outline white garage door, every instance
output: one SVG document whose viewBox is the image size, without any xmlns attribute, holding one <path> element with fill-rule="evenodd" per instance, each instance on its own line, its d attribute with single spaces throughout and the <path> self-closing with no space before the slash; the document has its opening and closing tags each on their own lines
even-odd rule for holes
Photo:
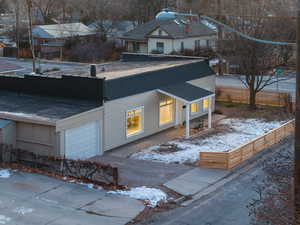
<svg viewBox="0 0 300 225">
<path fill-rule="evenodd" d="M 77 128 L 71 129 L 65 131 L 65 154 L 66 158 L 71 159 L 86 159 L 100 154 L 100 126 L 99 122 L 93 122 Z"/>
</svg>

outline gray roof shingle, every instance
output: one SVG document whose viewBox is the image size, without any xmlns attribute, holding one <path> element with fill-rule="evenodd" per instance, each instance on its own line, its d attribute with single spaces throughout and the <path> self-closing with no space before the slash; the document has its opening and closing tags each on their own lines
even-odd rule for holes
<svg viewBox="0 0 300 225">
<path fill-rule="evenodd" d="M 202 36 L 207 36 L 216 35 L 216 31 L 215 31 L 202 23 L 203 22 L 193 22 L 189 23 L 190 27 L 190 32 L 186 32 L 185 29 L 185 25 L 182 21 L 181 19 L 171 20 L 158 20 L 154 19 L 147 23 L 139 25 L 134 29 L 124 34 L 121 38 L 126 39 L 138 40 L 145 41 L 148 39 L 150 33 L 155 30 L 155 29 L 160 28 L 169 34 L 168 38 L 175 38 L 173 39 L 184 38 Z"/>
</svg>

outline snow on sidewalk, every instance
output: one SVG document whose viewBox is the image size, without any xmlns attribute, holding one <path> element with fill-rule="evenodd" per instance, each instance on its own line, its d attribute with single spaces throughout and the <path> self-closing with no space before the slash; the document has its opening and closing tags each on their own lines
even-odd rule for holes
<svg viewBox="0 0 300 225">
<path fill-rule="evenodd" d="M 155 208 L 158 204 L 158 203 L 162 201 L 165 202 L 167 201 L 167 194 L 165 193 L 159 189 L 153 188 L 148 188 L 144 186 L 142 187 L 131 188 L 130 190 L 124 190 L 110 191 L 107 193 L 112 194 L 116 194 L 129 196 L 131 198 L 142 200 L 144 200 L 147 204 L 150 207 Z"/>
<path fill-rule="evenodd" d="M 0 169 L 0 178 L 9 178 L 11 175 L 10 170 L 6 169 Z"/>
<path fill-rule="evenodd" d="M 230 130 L 227 132 L 205 138 L 194 139 L 192 140 L 172 141 L 167 144 L 175 145 L 179 150 L 170 152 L 168 151 L 158 151 L 162 146 L 154 146 L 150 147 L 132 155 L 131 154 L 131 158 L 142 160 L 146 160 L 167 163 L 194 163 L 198 161 L 200 152 L 224 152 L 229 151 L 254 139 L 282 125 L 286 121 L 277 121 L 267 122 L 263 120 L 255 119 L 240 119 L 233 118 L 220 121 L 219 126 L 227 126 Z"/>
</svg>

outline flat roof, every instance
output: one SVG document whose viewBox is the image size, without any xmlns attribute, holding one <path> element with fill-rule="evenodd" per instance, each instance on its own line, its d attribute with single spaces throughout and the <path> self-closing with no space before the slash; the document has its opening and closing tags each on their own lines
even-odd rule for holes
<svg viewBox="0 0 300 225">
<path fill-rule="evenodd" d="M 16 64 L 8 62 L 9 61 L 4 60 L 0 60 L 0 74 L 5 73 L 10 73 L 19 71 L 24 70 L 24 68 Z"/>
<path fill-rule="evenodd" d="M 115 61 L 99 64 L 95 64 L 97 69 L 97 77 L 102 78 L 106 77 L 107 81 L 108 80 L 129 76 L 142 73 L 147 72 L 169 68 L 176 66 L 188 64 L 195 62 L 204 61 L 201 59 L 181 59 L 166 61 L 159 61 L 159 58 L 156 62 L 155 60 L 149 61 L 134 61 L 130 62 L 128 61 L 124 62 L 120 61 Z M 46 73 L 41 76 L 57 76 L 68 75 L 73 76 L 90 77 L 90 69 L 89 64 L 81 67 L 77 67 L 73 69 L 70 68 L 66 70 L 50 72 Z M 106 71 L 101 72 L 104 67 Z"/>
<path fill-rule="evenodd" d="M 97 77 L 103 78 L 104 76 L 107 80 L 120 78 L 138 74 L 160 70 L 170 68 L 176 66 L 184 65 L 189 64 L 195 62 L 204 61 L 200 59 L 196 59 L 198 60 L 182 60 L 162 61 L 158 61 L 136 62 L 112 62 L 114 63 L 102 64 L 106 67 L 106 72 L 100 72 L 97 73 Z M 99 65 L 100 69 L 104 66 Z M 99 71 L 99 67 L 98 70 Z"/>
<path fill-rule="evenodd" d="M 21 121 L 26 120 L 39 121 L 43 124 L 55 124 L 56 121 L 63 119 L 91 110 L 95 108 L 100 107 L 99 103 L 91 101 L 58 98 L 27 95 L 19 94 L 12 92 L 8 92 L 0 91 L 0 118 L 4 119 L 19 120 Z"/>
</svg>

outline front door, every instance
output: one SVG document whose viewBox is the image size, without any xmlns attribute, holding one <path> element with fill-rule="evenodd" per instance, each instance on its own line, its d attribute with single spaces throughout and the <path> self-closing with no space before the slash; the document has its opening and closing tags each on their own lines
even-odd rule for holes
<svg viewBox="0 0 300 225">
<path fill-rule="evenodd" d="M 177 117 L 176 121 L 176 125 L 183 125 L 183 124 L 185 120 L 185 112 L 184 103 L 178 100 L 176 100 L 176 113 Z"/>
</svg>

